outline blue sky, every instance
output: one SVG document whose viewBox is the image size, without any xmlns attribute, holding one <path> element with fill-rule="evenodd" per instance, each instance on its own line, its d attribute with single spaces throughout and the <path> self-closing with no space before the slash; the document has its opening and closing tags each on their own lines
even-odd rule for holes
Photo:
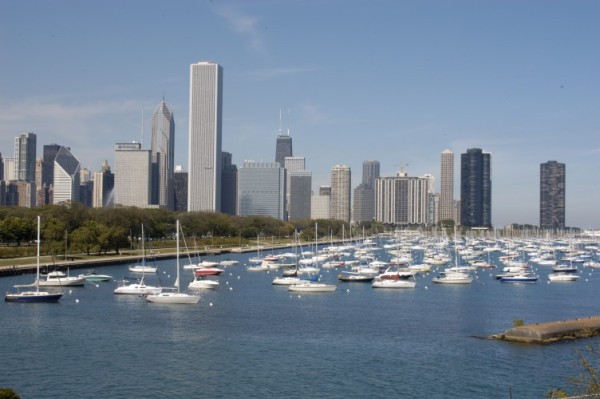
<svg viewBox="0 0 600 399">
<path fill-rule="evenodd" d="M 240 1 L 36 1 L 0 1 L 0 153 L 11 157 L 14 137 L 28 130 L 38 134 L 38 155 L 45 143 L 68 145 L 84 166 L 95 172 L 106 158 L 113 164 L 114 143 L 142 140 L 142 109 L 144 113 L 144 143 L 149 143 L 151 114 L 164 97 L 176 120 L 176 162 L 187 169 L 189 65 L 209 59 L 224 67 L 223 150 L 230 152 L 238 166 L 245 160 L 273 161 L 281 109 L 284 131 L 289 128 L 294 141 L 294 155 L 305 156 L 313 177 L 313 188 L 329 183 L 331 167 L 339 163 L 351 166 L 353 187 L 360 183 L 363 160 L 380 160 L 382 175 L 391 176 L 403 167 L 412 177 L 432 173 L 439 188 L 440 152 L 447 147 L 455 152 L 455 197 L 459 198 L 460 154 L 468 148 L 481 148 L 492 154 L 493 224 L 500 227 L 511 222 L 539 224 L 539 164 L 552 159 L 567 164 L 567 225 L 600 229 L 600 177 L 598 172 L 600 149 L 600 54 L 598 50 L 600 1 L 489 1 L 471 0 L 438 1 L 266 0 Z"/>
</svg>

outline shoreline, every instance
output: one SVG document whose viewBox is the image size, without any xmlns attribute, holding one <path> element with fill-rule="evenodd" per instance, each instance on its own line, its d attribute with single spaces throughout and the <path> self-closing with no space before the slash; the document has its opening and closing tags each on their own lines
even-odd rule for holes
<svg viewBox="0 0 600 399">
<path fill-rule="evenodd" d="M 589 316 L 591 317 L 540 323 L 533 323 L 511 328 L 503 333 L 490 336 L 489 339 L 518 343 L 529 344 L 548 344 L 585 338 L 591 338 L 600 335 L 600 316 Z"/>
</svg>

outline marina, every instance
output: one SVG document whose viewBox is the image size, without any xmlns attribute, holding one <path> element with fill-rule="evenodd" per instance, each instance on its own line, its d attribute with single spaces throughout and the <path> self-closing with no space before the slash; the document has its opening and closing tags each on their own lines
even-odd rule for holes
<svg viewBox="0 0 600 399">
<path fill-rule="evenodd" d="M 236 398 L 259 397 L 315 397 L 350 398 L 429 397 L 507 398 L 510 390 L 513 398 L 543 397 L 550 388 L 568 386 L 568 377 L 577 373 L 572 367 L 575 351 L 595 341 L 591 339 L 570 340 L 558 345 L 523 345 L 499 340 L 477 339 L 512 330 L 515 319 L 523 320 L 528 326 L 561 320 L 589 319 L 600 313 L 596 298 L 600 283 L 600 270 L 581 266 L 578 280 L 559 284 L 548 281 L 552 266 L 536 266 L 526 258 L 528 268 L 541 278 L 534 284 L 504 284 L 493 277 L 506 265 L 499 259 L 506 254 L 499 250 L 489 256 L 494 268 L 475 268 L 469 272 L 474 280 L 468 284 L 437 284 L 432 281 L 441 272 L 452 267 L 455 255 L 451 244 L 447 263 L 413 275 L 414 287 L 407 289 L 375 289 L 363 282 L 339 281 L 338 275 L 355 267 L 351 256 L 342 266 L 319 270 L 319 284 L 336 287 L 325 292 L 289 291 L 290 285 L 272 284 L 285 271 L 277 268 L 249 272 L 251 252 L 206 256 L 209 261 L 235 260 L 220 275 L 209 277 L 218 284 L 192 292 L 200 297 L 199 303 L 186 305 L 150 304 L 141 295 L 117 295 L 113 292 L 125 278 L 135 278 L 124 263 L 95 267 L 97 273 L 114 277 L 111 281 L 89 282 L 84 286 L 64 289 L 64 296 L 55 304 L 0 303 L 0 313 L 5 321 L 0 346 L 4 359 L 0 366 L 0 385 L 13 387 L 22 397 L 49 398 L 62 397 L 161 398 L 168 391 L 170 397 Z M 173 287 L 177 274 L 176 259 L 156 260 L 157 273 L 144 276 L 144 283 L 157 287 Z M 422 249 L 409 250 L 413 264 L 422 265 L 430 246 L 439 247 L 431 238 L 417 242 Z M 33 280 L 30 274 L 0 278 L 1 290 Z M 372 255 L 385 265 L 391 256 L 383 246 L 389 238 L 383 239 Z M 183 292 L 195 278 L 194 270 L 181 270 L 180 281 Z M 470 242 L 459 243 L 461 268 L 467 268 Z M 102 343 L 100 349 L 81 353 L 81 347 Z M 403 242 L 416 248 L 417 237 Z M 272 252 L 278 255 L 290 250 L 283 248 Z M 595 249 L 589 249 L 593 260 L 597 260 Z M 78 382 L 64 385 L 64 379 Z"/>
</svg>

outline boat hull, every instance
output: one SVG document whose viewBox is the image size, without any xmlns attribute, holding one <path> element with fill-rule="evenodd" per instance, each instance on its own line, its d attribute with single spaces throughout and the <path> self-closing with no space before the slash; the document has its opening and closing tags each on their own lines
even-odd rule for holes
<svg viewBox="0 0 600 399">
<path fill-rule="evenodd" d="M 63 293 L 57 293 L 39 292 L 34 291 L 30 292 L 12 293 L 7 293 L 5 297 L 6 302 L 33 303 L 46 303 L 57 302 L 62 297 Z"/>
<path fill-rule="evenodd" d="M 157 294 L 147 295 L 146 298 L 147 301 L 152 303 L 167 304 L 195 304 L 199 302 L 200 297 L 196 295 L 192 295 L 181 293 L 161 293 Z"/>
<path fill-rule="evenodd" d="M 290 285 L 288 288 L 289 291 L 294 292 L 332 292 L 336 290 L 336 285 L 325 284 L 315 283 L 308 283 L 306 284 L 302 284 Z"/>
</svg>

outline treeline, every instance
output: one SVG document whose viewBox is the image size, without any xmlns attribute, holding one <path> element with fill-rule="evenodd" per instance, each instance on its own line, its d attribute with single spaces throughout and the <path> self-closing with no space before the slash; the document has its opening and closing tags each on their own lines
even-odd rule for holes
<svg viewBox="0 0 600 399">
<path fill-rule="evenodd" d="M 314 226 L 317 221 L 319 238 L 328 237 L 341 238 L 343 233 L 347 239 L 351 233 L 349 224 L 338 220 L 323 220 L 283 221 L 261 216 L 239 217 L 219 213 L 205 212 L 173 212 L 162 209 L 144 209 L 132 207 L 100 208 L 87 208 L 78 203 L 65 205 L 52 205 L 36 208 L 0 207 L 0 241 L 3 245 L 0 249 L 0 257 L 26 256 L 32 254 L 31 246 L 35 243 L 37 232 L 37 215 L 41 216 L 41 245 L 43 254 L 59 256 L 69 253 L 99 254 L 118 253 L 140 243 L 143 224 L 145 239 L 158 249 L 166 241 L 171 245 L 174 238 L 176 219 L 180 220 L 184 236 L 189 244 L 193 242 L 199 245 L 243 245 L 255 242 L 259 236 L 262 243 L 269 244 L 271 237 L 279 239 L 286 238 L 291 239 L 297 230 L 302 241 L 313 241 L 315 235 Z M 369 234 L 383 231 L 383 225 L 374 223 L 366 223 L 360 226 L 358 235 Z"/>
</svg>

